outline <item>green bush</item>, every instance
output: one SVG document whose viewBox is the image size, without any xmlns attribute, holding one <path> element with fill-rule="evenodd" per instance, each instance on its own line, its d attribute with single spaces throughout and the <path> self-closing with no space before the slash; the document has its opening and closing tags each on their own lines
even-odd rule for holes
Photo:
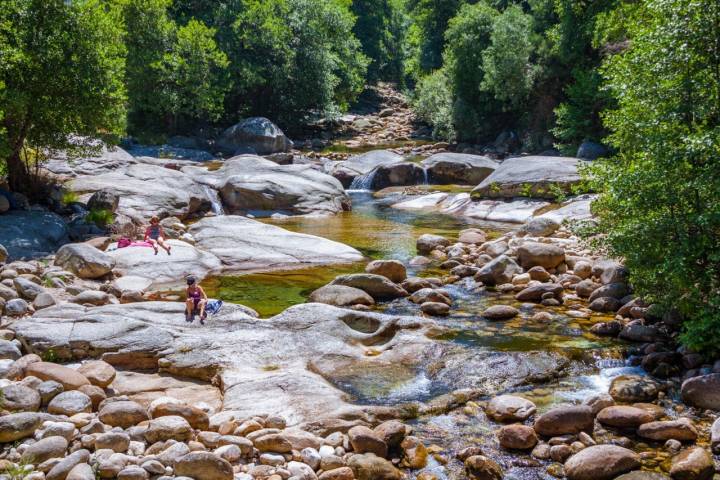
<svg viewBox="0 0 720 480">
<path fill-rule="evenodd" d="M 93 209 L 87 214 L 85 220 L 90 223 L 94 223 L 96 225 L 100 228 L 104 228 L 113 223 L 114 221 L 114 216 L 112 212 L 108 210 L 104 209 Z"/>
<path fill-rule="evenodd" d="M 599 230 L 607 232 L 606 243 L 611 253 L 623 258 L 631 273 L 631 280 L 637 294 L 667 309 L 676 309 L 684 318 L 683 342 L 689 347 L 717 354 L 720 350 L 720 178 L 720 49 L 708 48 L 720 39 L 720 23 L 708 20 L 720 18 L 720 3 L 686 0 L 657 0 L 646 4 L 643 20 L 627 28 L 631 38 L 630 49 L 609 59 L 604 71 L 618 107 L 605 115 L 605 122 L 611 133 L 608 140 L 620 153 L 611 160 L 595 164 L 595 187 L 603 193 L 595 208 L 602 222 Z"/>
<path fill-rule="evenodd" d="M 422 79 L 417 86 L 413 100 L 413 106 L 418 117 L 433 127 L 433 136 L 437 138 L 450 140 L 455 138 L 455 134 L 452 122 L 452 97 L 446 76 L 444 70 L 439 70 Z"/>
</svg>

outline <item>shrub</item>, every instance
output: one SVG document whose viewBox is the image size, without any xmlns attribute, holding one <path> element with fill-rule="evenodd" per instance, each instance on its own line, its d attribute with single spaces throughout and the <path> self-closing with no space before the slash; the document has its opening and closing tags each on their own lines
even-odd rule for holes
<svg viewBox="0 0 720 480">
<path fill-rule="evenodd" d="M 631 280 L 637 293 L 667 309 L 676 309 L 685 319 L 682 340 L 689 347 L 714 353 L 720 352 L 720 237 L 720 79 L 717 73 L 720 65 L 720 49 L 707 47 L 715 44 L 720 36 L 720 23 L 707 20 L 720 18 L 720 3 L 686 0 L 656 0 L 647 4 L 644 21 L 633 24 L 629 30 L 632 41 L 629 50 L 610 59 L 605 69 L 611 91 L 618 102 L 618 108 L 608 113 L 604 119 L 611 132 L 609 142 L 620 151 L 616 158 L 595 165 L 595 187 L 603 193 L 595 206 L 610 253 L 623 258 L 631 273 Z"/>
<path fill-rule="evenodd" d="M 93 223 L 100 228 L 104 228 L 113 223 L 114 221 L 114 216 L 112 212 L 108 210 L 104 209 L 92 209 L 87 215 L 85 219 L 88 223 Z"/>
</svg>

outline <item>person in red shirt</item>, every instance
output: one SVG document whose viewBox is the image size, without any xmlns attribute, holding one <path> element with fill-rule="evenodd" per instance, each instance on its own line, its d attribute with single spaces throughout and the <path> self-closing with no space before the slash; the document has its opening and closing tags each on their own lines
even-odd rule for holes
<svg viewBox="0 0 720 480">
<path fill-rule="evenodd" d="M 150 224 L 145 231 L 144 240 L 151 243 L 156 255 L 158 254 L 158 245 L 164 249 L 170 256 L 171 252 L 171 246 L 166 244 L 164 231 L 159 223 L 159 219 L 157 216 L 153 216 L 150 221 Z"/>
</svg>

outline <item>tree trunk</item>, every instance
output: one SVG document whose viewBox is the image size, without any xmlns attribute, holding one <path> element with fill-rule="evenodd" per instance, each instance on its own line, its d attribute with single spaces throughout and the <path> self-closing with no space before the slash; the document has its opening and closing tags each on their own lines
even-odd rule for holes
<svg viewBox="0 0 720 480">
<path fill-rule="evenodd" d="M 16 149 L 7 157 L 8 179 L 10 189 L 15 192 L 23 192 L 29 187 L 29 175 L 26 166 L 21 158 L 21 149 Z"/>
</svg>

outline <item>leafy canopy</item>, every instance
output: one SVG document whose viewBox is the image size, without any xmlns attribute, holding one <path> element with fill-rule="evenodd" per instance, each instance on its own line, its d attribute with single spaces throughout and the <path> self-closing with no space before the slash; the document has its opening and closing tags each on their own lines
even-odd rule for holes
<svg viewBox="0 0 720 480">
<path fill-rule="evenodd" d="M 692 0 L 652 0 L 646 4 L 643 21 L 629 25 L 630 47 L 624 53 L 611 57 L 603 69 L 618 106 L 604 116 L 611 133 L 609 140 L 619 152 L 615 158 L 595 168 L 596 186 L 604 192 L 596 207 L 601 219 L 600 230 L 608 232 L 607 243 L 611 253 L 624 258 L 637 293 L 669 309 L 676 309 L 685 317 L 683 341 L 691 347 L 716 353 L 720 350 L 717 341 L 720 336 L 720 189 L 720 50 L 720 3 Z"/>
<path fill-rule="evenodd" d="M 3 130 L 0 136 L 0 157 L 5 159 L 11 188 L 18 190 L 28 189 L 28 166 L 26 161 L 48 149 L 78 148 L 77 138 L 73 141 L 71 135 L 92 137 L 118 135 L 124 130 L 126 92 L 124 83 L 125 47 L 122 38 L 122 19 L 116 6 L 100 0 L 6 0 L 0 3 L 0 84 L 4 84 L 4 89 L 0 95 L 0 111 L 4 112 Z"/>
</svg>

